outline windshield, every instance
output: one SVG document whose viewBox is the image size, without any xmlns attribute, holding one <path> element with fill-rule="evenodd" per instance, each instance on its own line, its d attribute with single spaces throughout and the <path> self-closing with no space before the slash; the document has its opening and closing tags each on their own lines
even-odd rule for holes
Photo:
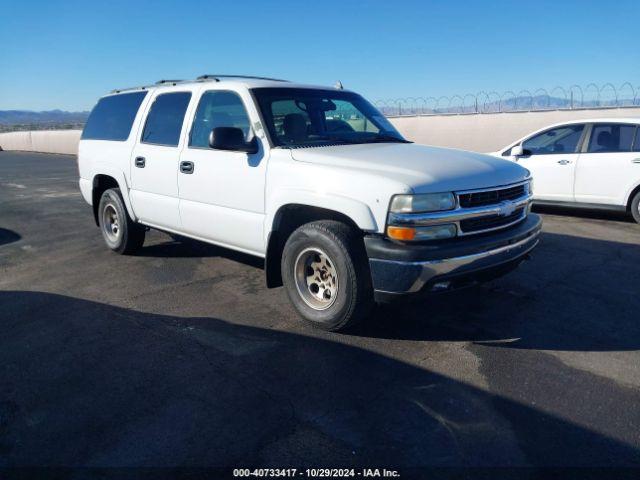
<svg viewBox="0 0 640 480">
<path fill-rule="evenodd" d="M 332 144 L 354 144 L 388 142 L 408 143 L 382 114 L 362 97 L 354 93 L 335 90 L 323 90 L 299 88 L 257 88 L 253 91 L 272 139 L 277 146 L 292 147 L 317 146 Z"/>
</svg>

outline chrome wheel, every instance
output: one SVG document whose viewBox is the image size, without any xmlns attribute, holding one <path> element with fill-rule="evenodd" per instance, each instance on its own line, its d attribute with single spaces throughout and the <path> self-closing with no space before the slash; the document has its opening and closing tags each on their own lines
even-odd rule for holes
<svg viewBox="0 0 640 480">
<path fill-rule="evenodd" d="M 113 243 L 117 243 L 119 239 L 121 232 L 120 221 L 119 216 L 116 209 L 114 205 L 109 203 L 104 207 L 102 214 L 102 219 L 103 231 L 108 240 Z"/>
<path fill-rule="evenodd" d="M 307 305 L 316 310 L 324 310 L 332 306 L 337 298 L 338 288 L 338 277 L 336 269 L 332 260 L 323 251 L 316 248 L 307 248 L 300 253 L 297 258 L 294 265 L 294 274 L 297 291 Z"/>
</svg>

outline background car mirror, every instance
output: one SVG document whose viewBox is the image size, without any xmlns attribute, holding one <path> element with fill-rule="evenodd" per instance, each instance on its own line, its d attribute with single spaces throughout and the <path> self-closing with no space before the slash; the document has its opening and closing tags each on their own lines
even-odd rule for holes
<svg viewBox="0 0 640 480">
<path fill-rule="evenodd" d="M 216 127 L 210 132 L 209 139 L 209 145 L 212 149 L 243 152 L 251 154 L 256 153 L 258 150 L 257 138 L 253 137 L 251 141 L 246 141 L 243 130 L 235 127 Z"/>
<path fill-rule="evenodd" d="M 517 145 L 513 147 L 512 146 L 510 153 L 510 155 L 517 158 L 518 157 L 523 156 L 524 152 L 522 145 Z"/>
</svg>

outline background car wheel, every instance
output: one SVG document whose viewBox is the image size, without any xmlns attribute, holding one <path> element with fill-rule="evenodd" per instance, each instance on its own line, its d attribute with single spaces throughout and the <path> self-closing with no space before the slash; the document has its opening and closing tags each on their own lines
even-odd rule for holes
<svg viewBox="0 0 640 480">
<path fill-rule="evenodd" d="M 369 268 L 362 240 L 356 231 L 344 223 L 333 221 L 316 221 L 302 226 L 293 232 L 285 244 L 281 263 L 283 283 L 290 299 L 295 308 L 306 321 L 315 327 L 325 330 L 336 331 L 352 326 L 367 315 L 373 305 L 373 293 Z"/>
<path fill-rule="evenodd" d="M 634 219 L 637 223 L 640 223 L 640 192 L 638 192 L 633 198 L 633 199 L 631 203 L 631 212 Z"/>
<path fill-rule="evenodd" d="M 104 192 L 101 198 L 98 211 L 98 216 L 100 228 L 107 246 L 112 250 L 120 254 L 131 254 L 138 250 L 144 243 L 145 233 L 145 228 L 141 225 L 134 222 L 129 216 L 121 196 L 120 189 L 109 189 Z"/>
</svg>

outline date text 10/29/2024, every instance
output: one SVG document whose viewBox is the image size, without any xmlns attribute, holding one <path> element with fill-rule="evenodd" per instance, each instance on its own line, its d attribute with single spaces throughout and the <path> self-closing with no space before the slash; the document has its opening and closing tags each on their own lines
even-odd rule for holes
<svg viewBox="0 0 640 480">
<path fill-rule="evenodd" d="M 247 469 L 239 468 L 233 470 L 233 476 L 238 478 L 245 477 L 273 478 L 284 477 L 295 478 L 293 477 L 312 478 L 400 478 L 400 473 L 396 470 L 373 468 L 354 469 L 326 468 L 309 468 L 305 469 L 285 468 L 280 469 L 276 468 L 252 469 Z"/>
</svg>

